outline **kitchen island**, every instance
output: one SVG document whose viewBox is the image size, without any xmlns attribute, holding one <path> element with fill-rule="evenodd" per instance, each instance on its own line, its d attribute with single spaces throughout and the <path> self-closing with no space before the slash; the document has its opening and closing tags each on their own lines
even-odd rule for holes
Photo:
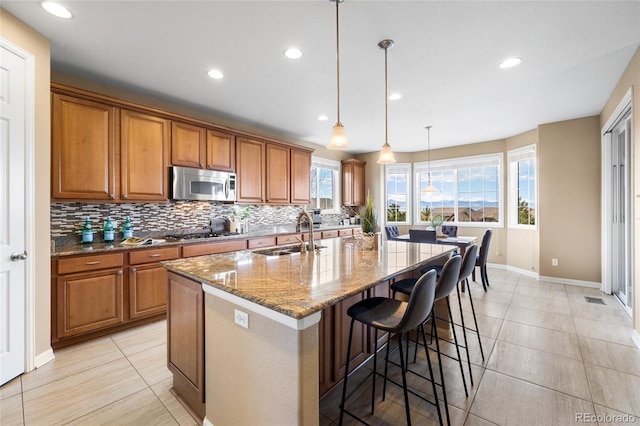
<svg viewBox="0 0 640 426">
<path fill-rule="evenodd" d="M 378 250 L 363 251 L 358 238 L 346 238 L 318 241 L 323 247 L 319 253 L 283 253 L 277 250 L 242 251 L 175 260 L 161 263 L 169 270 L 169 298 L 168 345 L 170 367 L 174 373 L 174 391 L 180 396 L 191 387 L 198 387 L 206 410 L 205 423 L 218 425 L 235 424 L 292 424 L 318 425 L 319 389 L 324 357 L 339 363 L 338 348 L 328 347 L 320 324 L 327 309 L 351 298 L 367 297 L 373 289 L 398 277 L 407 275 L 429 263 L 447 257 L 453 248 L 448 246 L 389 241 L 384 241 Z M 199 302 L 196 294 L 200 287 L 204 292 L 204 322 L 200 333 L 194 323 L 191 328 L 204 336 L 201 349 L 180 347 L 180 339 L 184 338 L 185 323 Z M 170 364 L 173 355 L 190 358 L 184 363 L 192 372 L 177 371 Z M 204 371 L 204 383 L 198 384 L 197 369 L 199 361 Z M 204 359 L 189 357 L 192 350 L 205 352 Z M 174 301 L 180 308 L 172 319 Z M 185 293 L 195 297 L 184 299 Z"/>
</svg>

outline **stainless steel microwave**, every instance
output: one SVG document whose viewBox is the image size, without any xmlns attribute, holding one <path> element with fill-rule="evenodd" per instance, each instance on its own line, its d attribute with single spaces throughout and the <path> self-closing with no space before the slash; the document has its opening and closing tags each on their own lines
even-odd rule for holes
<svg viewBox="0 0 640 426">
<path fill-rule="evenodd" d="M 193 168 L 174 166 L 172 168 L 172 178 L 173 182 L 172 191 L 172 199 L 177 200 L 198 200 L 221 201 L 236 201 L 236 174 L 234 173 Z"/>
</svg>

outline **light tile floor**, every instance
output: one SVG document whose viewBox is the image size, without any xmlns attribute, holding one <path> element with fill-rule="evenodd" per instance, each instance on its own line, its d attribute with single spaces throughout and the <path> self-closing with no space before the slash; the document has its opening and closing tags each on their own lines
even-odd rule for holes
<svg viewBox="0 0 640 426">
<path fill-rule="evenodd" d="M 601 294 L 599 290 L 541 282 L 516 273 L 490 267 L 488 274 L 492 285 L 486 294 L 478 283 L 471 283 L 485 357 L 483 362 L 475 334 L 468 335 L 474 385 L 469 387 L 469 397 L 465 396 L 458 364 L 448 359 L 443 361 L 451 421 L 455 425 L 558 425 L 582 423 L 623 424 L 627 413 L 640 419 L 640 351 L 630 339 L 631 320 L 614 297 Z M 162 321 L 57 351 L 55 360 L 0 387 L 0 425 L 194 425 L 194 421 L 169 391 L 172 378 L 166 366 L 166 323 Z M 404 404 L 401 390 L 392 385 L 388 389 L 386 402 L 380 400 L 381 386 L 377 387 L 378 398 L 374 415 L 369 414 L 370 386 L 369 382 L 356 391 L 348 406 L 376 426 L 404 424 Z M 320 425 L 332 425 L 337 423 L 341 386 L 320 400 Z M 411 395 L 410 400 L 413 424 L 426 425 L 437 424 L 436 410 Z M 424 395 L 432 395 L 430 386 L 410 375 L 410 386 Z M 472 319 L 467 295 L 463 294 L 461 300 L 467 324 Z M 412 368 L 426 373 L 425 355 L 423 351 Z M 603 298 L 606 306 L 585 303 L 584 295 Z M 352 384 L 371 370 L 370 362 L 358 370 Z M 458 318 L 458 299 L 452 296 L 453 317 Z M 352 419 L 345 417 L 345 424 L 356 424 Z M 445 351 L 454 355 L 454 349 L 449 345 Z M 393 370 L 391 376 L 399 380 L 399 373 Z M 469 385 L 468 368 L 463 367 Z M 584 421 L 576 419 L 582 413 Z"/>
</svg>

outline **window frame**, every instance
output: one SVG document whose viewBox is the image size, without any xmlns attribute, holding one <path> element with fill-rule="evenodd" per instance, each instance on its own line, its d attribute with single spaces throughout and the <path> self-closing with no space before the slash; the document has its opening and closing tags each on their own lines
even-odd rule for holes
<svg viewBox="0 0 640 426">
<path fill-rule="evenodd" d="M 341 178 L 342 180 L 341 162 L 320 157 L 312 156 L 311 163 L 311 169 L 315 167 L 330 170 L 332 171 L 335 190 L 333 196 L 334 205 L 333 209 L 321 209 L 321 214 L 341 214 L 342 202 L 341 192 L 342 186 Z M 312 194 L 311 187 L 312 183 L 310 178 L 310 194 Z M 313 175 L 310 169 L 310 176 Z M 309 205 L 311 208 L 311 203 Z"/>
<path fill-rule="evenodd" d="M 413 195 L 414 199 L 413 208 L 413 213 L 417 219 L 413 224 L 425 225 L 429 225 L 430 222 L 420 220 L 420 174 L 425 172 L 454 171 L 454 210 L 456 213 L 456 220 L 446 223 L 453 225 L 464 227 L 495 228 L 503 228 L 505 223 L 504 188 L 504 152 L 495 153 L 430 161 L 431 162 L 424 162 L 414 163 L 413 179 L 415 188 Z M 458 170 L 491 165 L 497 166 L 497 176 L 498 192 L 497 196 L 499 221 L 495 222 L 470 222 L 457 220 L 459 207 Z"/>
<path fill-rule="evenodd" d="M 383 189 L 384 197 L 382 205 L 383 219 L 381 222 L 386 224 L 403 225 L 412 225 L 412 219 L 413 201 L 412 192 L 412 179 L 413 167 L 412 163 L 392 163 L 384 166 L 383 181 Z M 388 215 L 387 213 L 388 209 L 387 203 L 388 197 L 387 179 L 391 169 L 392 173 L 395 170 L 405 173 L 407 185 L 406 202 L 406 221 L 387 221 Z"/>
<path fill-rule="evenodd" d="M 539 200 L 538 193 L 538 168 L 536 143 L 522 147 L 507 151 L 508 183 L 508 198 L 507 202 L 508 210 L 508 228 L 513 229 L 537 230 L 539 222 L 538 209 L 537 205 Z M 534 178 L 534 203 L 536 211 L 535 220 L 535 224 L 518 224 L 519 211 L 518 199 L 519 191 L 518 162 L 523 160 L 533 160 Z"/>
</svg>

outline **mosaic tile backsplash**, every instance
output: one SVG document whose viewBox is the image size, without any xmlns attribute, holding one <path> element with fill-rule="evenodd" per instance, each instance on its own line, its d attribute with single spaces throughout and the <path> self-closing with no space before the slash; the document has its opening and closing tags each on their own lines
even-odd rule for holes
<svg viewBox="0 0 640 426">
<path fill-rule="evenodd" d="M 208 228 L 210 219 L 221 217 L 231 218 L 234 214 L 234 205 L 228 204 L 213 203 L 204 201 L 170 201 L 166 203 L 104 204 L 80 203 L 51 203 L 51 238 L 74 236 L 76 232 L 82 228 L 85 218 L 89 216 L 93 229 L 101 229 L 108 215 L 120 226 L 128 215 L 134 226 L 135 236 L 150 232 L 172 231 L 182 229 Z M 249 226 L 256 225 L 274 225 L 295 223 L 302 208 L 298 206 L 266 206 L 250 205 Z M 340 214 L 332 214 L 322 215 L 323 223 L 337 225 L 345 218 L 349 217 L 349 209 L 343 208 Z M 237 207 L 247 207 L 243 205 Z"/>
</svg>

